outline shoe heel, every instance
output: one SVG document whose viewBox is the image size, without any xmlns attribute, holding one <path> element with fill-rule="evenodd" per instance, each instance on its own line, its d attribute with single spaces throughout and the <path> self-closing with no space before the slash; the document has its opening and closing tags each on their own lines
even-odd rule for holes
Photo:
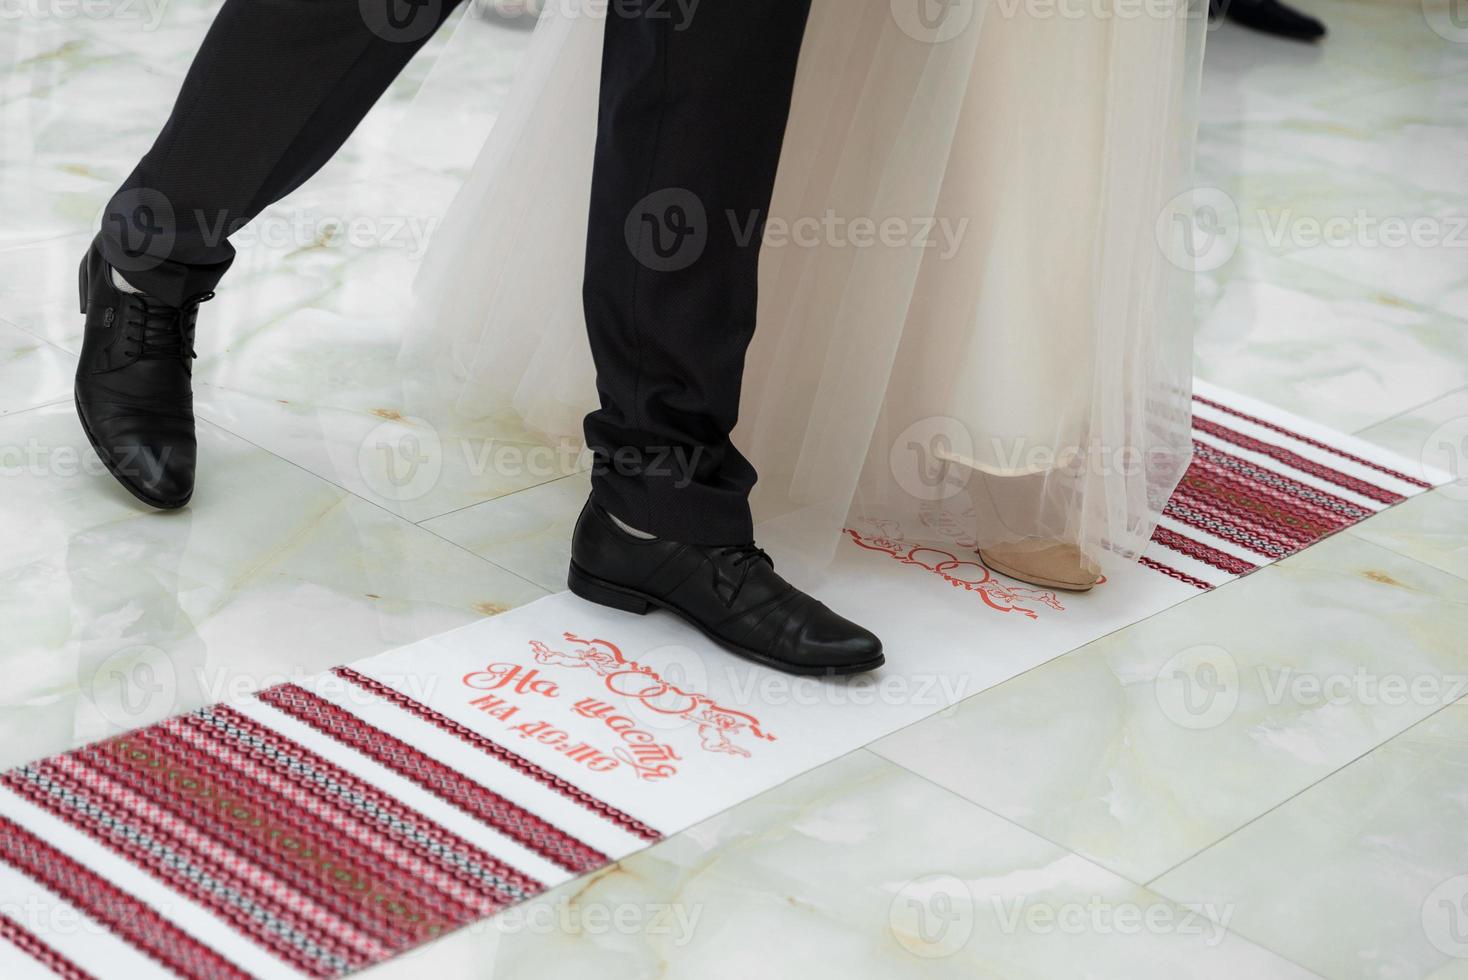
<svg viewBox="0 0 1468 980">
<path fill-rule="evenodd" d="M 636 594 L 596 580 L 572 565 L 568 577 L 568 587 L 573 594 L 594 603 L 640 615 L 644 615 L 650 611 L 651 603 Z"/>
</svg>

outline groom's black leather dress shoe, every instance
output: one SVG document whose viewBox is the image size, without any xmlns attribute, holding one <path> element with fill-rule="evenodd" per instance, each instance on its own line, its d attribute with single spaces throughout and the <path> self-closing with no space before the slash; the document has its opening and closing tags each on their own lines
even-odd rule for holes
<svg viewBox="0 0 1468 980">
<path fill-rule="evenodd" d="M 188 504 L 194 489 L 196 444 L 191 385 L 194 331 L 198 305 L 213 294 L 198 296 L 178 308 L 163 305 L 143 295 L 124 292 L 114 285 L 112 271 L 95 242 L 82 262 L 79 275 L 81 310 L 87 319 L 75 384 L 75 405 L 87 438 L 112 475 L 140 501 L 160 509 L 176 509 Z"/>
<path fill-rule="evenodd" d="M 1210 13 L 1214 21 L 1225 16 L 1232 21 L 1261 32 L 1284 38 L 1310 42 L 1323 38 L 1327 32 L 1325 25 L 1319 20 L 1276 0 L 1210 0 Z"/>
<path fill-rule="evenodd" d="M 785 672 L 800 674 L 851 674 L 875 669 L 885 663 L 880 641 L 874 634 L 843 618 L 781 578 L 767 555 L 752 544 L 732 547 L 705 547 L 637 537 L 618 528 L 604 509 L 589 501 L 578 520 L 573 539 L 569 584 L 571 591 L 589 601 L 640 614 L 655 606 L 677 614 L 734 653 Z"/>
</svg>

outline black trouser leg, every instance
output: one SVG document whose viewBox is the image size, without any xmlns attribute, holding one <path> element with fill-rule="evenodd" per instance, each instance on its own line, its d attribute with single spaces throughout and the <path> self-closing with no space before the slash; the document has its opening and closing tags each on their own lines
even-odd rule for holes
<svg viewBox="0 0 1468 980">
<path fill-rule="evenodd" d="M 109 204 L 102 223 L 103 254 L 135 287 L 172 305 L 213 288 L 235 257 L 227 236 L 306 180 L 332 156 L 398 73 L 459 2 L 451 0 L 226 0 L 192 63 L 171 116 L 153 146 Z"/>
<path fill-rule="evenodd" d="M 737 420 L 744 356 L 755 326 L 758 253 L 780 153 L 810 0 L 702 0 L 684 20 L 677 3 L 616 4 L 608 20 L 584 290 L 586 318 L 598 375 L 600 408 L 586 419 L 587 442 L 597 455 L 593 494 L 605 508 L 636 527 L 674 540 L 709 545 L 741 543 L 753 537 L 748 498 L 757 475 L 728 439 Z"/>
</svg>

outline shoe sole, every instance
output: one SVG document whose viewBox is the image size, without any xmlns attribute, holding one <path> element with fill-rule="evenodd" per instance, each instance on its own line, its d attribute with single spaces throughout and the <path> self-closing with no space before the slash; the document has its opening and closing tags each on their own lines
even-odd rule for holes
<svg viewBox="0 0 1468 980">
<path fill-rule="evenodd" d="M 728 651 L 748 660 L 787 673 L 806 676 L 842 676 L 867 672 L 885 665 L 885 656 L 880 654 L 872 661 L 837 667 L 805 667 L 774 658 L 759 651 L 737 645 L 712 633 L 696 619 L 675 605 L 657 597 L 606 581 L 588 573 L 572 562 L 568 578 L 568 587 L 573 594 L 590 602 L 643 616 L 655 607 L 670 612 L 697 629 L 709 639 Z"/>
<path fill-rule="evenodd" d="M 1069 583 L 1021 573 L 1018 569 L 1008 567 L 1004 563 L 989 558 L 980 550 L 979 555 L 980 559 L 986 567 L 1016 580 L 1040 587 L 1081 594 L 1091 591 L 1099 581 L 1088 584 Z"/>
</svg>

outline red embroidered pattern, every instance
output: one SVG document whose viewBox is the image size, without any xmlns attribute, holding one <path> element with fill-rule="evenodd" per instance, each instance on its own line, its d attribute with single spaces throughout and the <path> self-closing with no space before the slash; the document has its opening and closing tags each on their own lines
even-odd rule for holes
<svg viewBox="0 0 1468 980">
<path fill-rule="evenodd" d="M 367 786 L 308 750 L 225 706 L 216 706 L 6 773 L 4 782 L 39 806 L 211 911 L 275 955 L 311 976 L 334 976 L 383 959 L 542 890 L 537 883 L 383 793 Z"/>
<path fill-rule="evenodd" d="M 209 733 L 220 740 L 213 743 L 191 726 L 173 729 L 180 739 L 219 759 L 221 779 L 248 792 L 264 793 L 280 813 L 296 814 L 310 825 L 298 832 L 319 834 L 327 841 L 341 840 L 358 862 L 375 869 L 378 877 L 399 881 L 412 900 L 455 922 L 462 909 L 477 909 L 483 915 L 542 890 L 542 886 L 420 814 L 299 747 L 299 754 L 231 725 L 229 734 Z M 350 899 L 359 897 L 354 885 L 348 887 Z"/>
<path fill-rule="evenodd" d="M 1138 559 L 1141 565 L 1152 569 L 1183 583 L 1191 585 L 1203 591 L 1210 591 L 1217 586 L 1183 572 L 1156 560 L 1143 556 Z"/>
<path fill-rule="evenodd" d="M 408 890 L 397 889 L 390 867 L 373 867 L 369 855 L 347 850 L 329 825 L 293 801 L 242 777 L 249 767 L 249 760 L 225 761 L 194 746 L 171 731 L 170 738 L 149 739 L 129 747 L 139 763 L 183 752 L 196 763 L 199 792 L 181 798 L 160 780 L 133 777 L 140 792 L 152 798 L 217 848 L 226 867 L 237 868 L 263 895 L 298 911 L 314 928 L 327 934 L 316 938 L 324 948 L 340 941 L 354 962 L 371 962 L 464 916 L 463 908 L 446 902 L 408 877 Z M 367 893 L 385 894 L 391 888 L 398 915 L 390 918 L 365 899 Z"/>
<path fill-rule="evenodd" d="M 1234 575 L 1241 575 L 1256 569 L 1258 566 L 1180 534 L 1165 527 L 1159 526 L 1154 533 L 1152 540 L 1161 545 L 1196 560 Z"/>
<path fill-rule="evenodd" d="M 268 777 L 280 777 L 281 794 L 288 803 L 328 822 L 327 834 L 337 830 L 352 838 L 353 847 L 366 852 L 361 859 L 367 862 L 374 853 L 383 859 L 382 870 L 400 869 L 404 889 L 414 888 L 418 877 L 440 890 L 427 892 L 429 902 L 441 902 L 447 910 L 453 900 L 488 913 L 541 892 L 544 886 L 397 800 L 338 767 L 303 746 L 255 722 L 230 707 L 216 705 L 178 720 L 203 728 L 241 753 L 248 762 L 229 761 L 219 772 L 231 779 L 240 779 L 242 773 L 263 781 Z"/>
<path fill-rule="evenodd" d="M 259 699 L 359 752 L 562 867 L 580 874 L 606 865 L 610 858 L 509 800 L 341 708 L 294 684 L 282 684 L 259 693 Z"/>
<path fill-rule="evenodd" d="M 147 810 L 138 806 L 138 799 L 120 787 L 104 783 L 96 772 L 63 768 L 64 757 L 16 770 L 6 776 L 7 785 L 42 808 L 148 872 L 164 884 L 193 899 L 249 937 L 304 972 L 316 976 L 332 976 L 345 970 L 348 950 L 327 940 L 325 947 L 315 942 L 316 956 L 301 947 L 302 927 L 310 927 L 286 908 L 260 894 L 245 881 L 189 845 L 163 822 L 149 822 Z"/>
<path fill-rule="evenodd" d="M 1282 426 L 1268 422 L 1194 393 L 1194 400 L 1224 413 L 1286 436 L 1302 443 L 1371 469 L 1421 489 L 1431 489 L 1432 485 L 1428 482 L 1391 469 L 1324 443 L 1292 431 Z"/>
<path fill-rule="evenodd" d="M 433 850 L 444 857 L 439 861 L 412 837 L 421 836 L 418 826 L 404 833 L 400 820 L 385 828 L 376 824 L 367 813 L 333 805 L 324 793 L 313 796 L 248 756 L 222 751 L 217 756 L 222 783 L 231 797 L 238 790 L 252 791 L 262 804 L 263 818 L 245 809 L 229 809 L 228 842 L 244 861 L 279 876 L 333 916 L 340 928 L 354 928 L 375 941 L 374 946 L 396 950 L 434 937 L 452 927 L 493 912 L 520 898 L 523 894 L 457 873 L 452 857 L 488 864 L 497 875 L 513 874 L 464 841 L 435 842 Z M 388 956 L 369 946 L 372 961 Z M 198 734 L 187 728 L 181 737 L 185 740 Z"/>
<path fill-rule="evenodd" d="M 1312 524 L 1299 516 L 1298 509 L 1288 505 L 1280 506 L 1237 481 L 1215 478 L 1202 467 L 1197 467 L 1185 478 L 1164 510 L 1166 515 L 1206 533 L 1249 549 L 1272 560 L 1283 557 L 1334 530 L 1328 525 Z"/>
<path fill-rule="evenodd" d="M 1259 440 L 1212 421 L 1195 417 L 1193 423 L 1194 429 L 1244 449 L 1268 456 L 1291 468 L 1318 478 L 1384 504 L 1396 504 L 1406 499 L 1403 495 L 1382 488 L 1306 458 L 1288 450 Z"/>
<path fill-rule="evenodd" d="M 0 913 L 0 936 L 65 980 L 95 980 L 92 974 L 85 971 L 7 915 Z"/>
<path fill-rule="evenodd" d="M 1294 546 L 1273 541 L 1269 536 L 1256 532 L 1257 526 L 1249 522 L 1243 527 L 1228 522 L 1233 515 L 1228 514 L 1227 508 L 1210 506 L 1206 501 L 1199 507 L 1194 507 L 1178 493 L 1164 510 L 1164 514 L 1181 524 L 1248 549 L 1273 560 L 1283 557 L 1294 550 Z"/>
<path fill-rule="evenodd" d="M 188 980 L 250 980 L 248 973 L 182 931 L 143 902 L 97 875 L 69 856 L 6 817 L 0 815 L 0 858 L 71 904 L 165 968 Z"/>
<path fill-rule="evenodd" d="M 249 756 L 207 751 L 196 728 L 179 719 L 147 732 L 127 749 L 136 759 L 131 766 L 146 775 L 154 760 L 187 759 L 185 773 L 201 790 L 184 796 L 172 791 L 171 780 L 151 779 L 141 789 L 215 839 L 244 865 L 281 882 L 292 906 L 307 898 L 319 928 L 350 943 L 354 961 L 373 962 L 393 950 L 431 938 L 479 913 L 495 897 L 503 904 L 506 897 L 492 894 L 476 901 L 445 887 L 410 861 L 406 868 L 378 850 L 352 847 L 351 833 L 343 834 L 341 825 L 312 810 L 305 799 L 250 777 L 256 768 Z"/>
<path fill-rule="evenodd" d="M 1271 473 L 1221 451 L 1199 446 L 1199 452 L 1164 511 L 1170 517 L 1275 560 L 1356 522 L 1369 513 L 1333 496 L 1277 474 Z"/>
<path fill-rule="evenodd" d="M 642 839 L 652 842 L 660 841 L 663 835 L 651 827 L 602 801 L 577 786 L 399 691 L 348 667 L 340 666 L 332 669 L 332 673 L 416 716 L 507 765 L 565 797 L 574 801 Z"/>
<path fill-rule="evenodd" d="M 1259 496 L 1265 496 L 1290 505 L 1304 508 L 1324 526 L 1335 527 L 1344 522 L 1355 523 L 1375 513 L 1371 508 L 1357 504 L 1327 491 L 1264 467 L 1205 443 L 1196 442 L 1193 460 L 1218 478 L 1241 480 Z"/>
</svg>

